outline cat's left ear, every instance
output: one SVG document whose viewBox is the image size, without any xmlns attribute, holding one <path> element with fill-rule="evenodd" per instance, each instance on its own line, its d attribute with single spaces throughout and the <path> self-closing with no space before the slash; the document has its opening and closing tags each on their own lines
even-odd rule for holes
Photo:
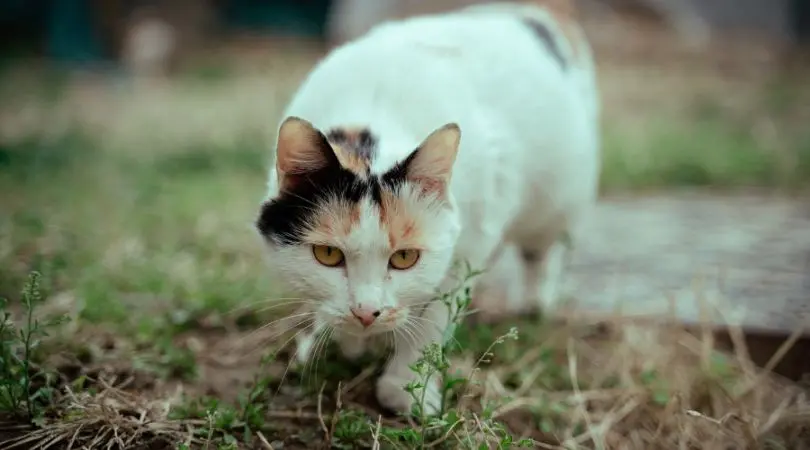
<svg viewBox="0 0 810 450">
<path fill-rule="evenodd" d="M 449 123 L 432 132 L 409 157 L 407 163 L 407 178 L 422 185 L 426 191 L 439 191 L 436 193 L 443 193 L 450 181 L 460 142 L 461 134 L 459 126 L 454 123 Z"/>
</svg>

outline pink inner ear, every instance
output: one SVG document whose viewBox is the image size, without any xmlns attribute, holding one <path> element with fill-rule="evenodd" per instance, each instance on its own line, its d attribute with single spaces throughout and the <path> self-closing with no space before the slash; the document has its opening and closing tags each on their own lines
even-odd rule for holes
<svg viewBox="0 0 810 450">
<path fill-rule="evenodd" d="M 293 190 L 299 185 L 303 178 L 301 175 L 293 174 L 284 174 L 281 172 L 279 172 L 279 186 L 281 192 L 288 192 Z"/>
<path fill-rule="evenodd" d="M 445 191 L 446 183 L 442 179 L 422 177 L 420 178 L 414 178 L 412 179 L 420 188 L 422 195 L 435 194 L 441 197 L 445 196 Z"/>
<path fill-rule="evenodd" d="M 324 136 L 308 122 L 302 119 L 294 117 L 288 117 L 280 127 L 277 145 L 277 154 L 276 165 L 280 175 L 297 175 L 316 171 L 329 165 L 333 156 L 331 147 Z"/>
</svg>

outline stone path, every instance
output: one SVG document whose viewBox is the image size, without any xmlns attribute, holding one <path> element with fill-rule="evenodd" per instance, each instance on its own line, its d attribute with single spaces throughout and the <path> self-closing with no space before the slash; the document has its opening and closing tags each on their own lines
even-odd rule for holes
<svg viewBox="0 0 810 450">
<path fill-rule="evenodd" d="M 796 200 L 779 197 L 682 195 L 665 195 L 606 199 L 600 205 L 582 244 L 577 247 L 566 286 L 576 299 L 570 314 L 608 314 L 621 303 L 624 315 L 668 314 L 674 309 L 681 320 L 687 323 L 699 322 L 701 304 L 715 310 L 712 320 L 720 324 L 738 321 L 750 331 L 787 333 L 810 321 L 810 199 Z"/>
</svg>

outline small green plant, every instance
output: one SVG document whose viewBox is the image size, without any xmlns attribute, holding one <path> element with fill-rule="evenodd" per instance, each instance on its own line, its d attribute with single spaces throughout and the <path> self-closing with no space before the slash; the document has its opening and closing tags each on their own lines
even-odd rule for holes
<svg viewBox="0 0 810 450">
<path fill-rule="evenodd" d="M 361 443 L 365 446 L 369 446 L 369 442 L 372 437 L 372 433 L 373 425 L 369 417 L 364 412 L 351 409 L 345 409 L 338 412 L 337 419 L 331 439 L 332 448 L 345 449 L 352 449 L 357 447 Z"/>
<path fill-rule="evenodd" d="M 448 309 L 451 324 L 446 331 L 442 345 L 434 343 L 423 349 L 422 357 L 411 366 L 411 370 L 417 375 L 417 380 L 404 387 L 415 400 L 412 414 L 420 420 L 421 426 L 418 437 L 400 431 L 395 435 L 401 442 L 405 440 L 415 448 L 431 448 L 443 443 L 450 445 L 451 441 L 447 437 L 455 433 L 457 429 L 464 426 L 466 410 L 451 407 L 452 400 L 463 392 L 465 388 L 476 382 L 475 377 L 481 364 L 490 362 L 494 355 L 492 351 L 494 347 L 509 340 L 518 340 L 518 330 L 514 326 L 505 334 L 496 338 L 478 360 L 469 375 L 451 371 L 450 356 L 462 350 L 460 344 L 453 337 L 456 329 L 470 313 L 471 295 L 469 281 L 482 272 L 472 271 L 469 266 L 465 266 L 467 275 L 463 279 L 458 288 L 442 295 L 440 299 Z M 498 442 L 497 448 L 509 448 L 514 445 L 523 446 L 531 446 L 529 441 L 515 442 L 508 430 L 494 420 L 492 413 L 497 405 L 489 405 L 484 411 L 481 420 L 485 421 L 488 430 Z M 428 416 L 423 409 L 425 398 L 425 387 L 437 378 L 441 381 L 441 400 L 439 412 L 436 416 Z M 477 442 L 454 442 L 470 448 L 490 448 L 487 443 Z"/>
<path fill-rule="evenodd" d="M 643 385 L 649 389 L 654 403 L 660 406 L 666 406 L 669 402 L 671 398 L 671 393 L 670 393 L 665 380 L 661 377 L 657 370 L 653 369 L 648 369 L 641 372 L 640 376 L 640 380 Z"/>
<path fill-rule="evenodd" d="M 44 337 L 47 337 L 47 329 L 63 322 L 64 318 L 60 317 L 42 322 L 34 318 L 34 309 L 41 300 L 40 274 L 32 271 L 22 291 L 22 303 L 24 307 L 24 322 L 21 327 L 13 322 L 11 313 L 7 309 L 7 300 L 0 298 L 0 411 L 20 419 L 35 421 L 42 416 L 43 408 L 51 403 L 53 391 L 53 377 L 47 372 L 37 367 L 32 361 Z"/>
<path fill-rule="evenodd" d="M 161 336 L 154 338 L 158 341 L 152 344 L 154 351 L 149 353 L 144 357 L 135 359 L 132 364 L 135 368 L 154 373 L 163 379 L 176 378 L 188 381 L 194 381 L 198 375 L 198 369 L 196 359 L 194 353 L 189 349 L 185 347 L 180 347 L 175 344 L 171 336 Z"/>
<path fill-rule="evenodd" d="M 227 443 L 235 440 L 234 434 L 243 431 L 247 425 L 240 418 L 240 410 L 233 405 L 221 403 L 218 399 L 209 397 L 191 399 L 183 404 L 174 407 L 168 417 L 173 420 L 201 419 L 205 420 L 205 424 L 194 429 L 193 433 L 196 438 L 208 441 L 219 441 Z"/>
<path fill-rule="evenodd" d="M 198 428 L 193 432 L 197 437 L 209 440 L 216 439 L 226 446 L 236 445 L 236 436 L 241 436 L 243 442 L 251 442 L 255 433 L 267 429 L 264 415 L 269 404 L 269 395 L 267 387 L 273 379 L 267 376 L 261 377 L 257 376 L 250 389 L 240 394 L 235 404 L 224 403 L 217 399 L 208 397 L 192 399 L 191 401 L 175 406 L 169 414 L 169 418 L 174 420 L 197 419 L 206 419 L 206 425 Z M 276 358 L 273 353 L 264 357 L 261 365 L 262 369 Z"/>
</svg>

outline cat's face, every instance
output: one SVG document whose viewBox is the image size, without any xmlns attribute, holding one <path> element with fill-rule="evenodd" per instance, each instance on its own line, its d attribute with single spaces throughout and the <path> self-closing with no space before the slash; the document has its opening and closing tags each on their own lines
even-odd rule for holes
<svg viewBox="0 0 810 450">
<path fill-rule="evenodd" d="M 369 167 L 374 157 L 375 139 L 366 131 L 335 130 L 325 135 L 303 119 L 287 118 L 280 127 L 275 171 L 278 193 L 263 204 L 257 227 L 267 243 L 270 268 L 292 295 L 308 303 L 316 312 L 317 322 L 359 337 L 409 327 L 405 332 L 418 333 L 425 324 L 407 323 L 409 313 L 424 307 L 434 296 L 449 267 L 460 228 L 458 217 L 447 189 L 460 138 L 459 127 L 450 124 L 435 131 L 406 159 L 383 174 L 373 174 Z"/>
</svg>

